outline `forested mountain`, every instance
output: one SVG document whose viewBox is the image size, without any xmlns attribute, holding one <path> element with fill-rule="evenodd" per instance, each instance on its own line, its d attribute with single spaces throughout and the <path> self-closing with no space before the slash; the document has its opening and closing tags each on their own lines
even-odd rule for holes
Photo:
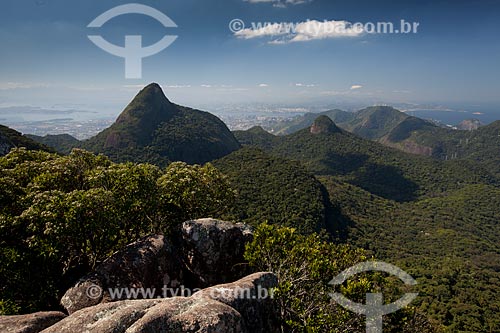
<svg viewBox="0 0 500 333">
<path fill-rule="evenodd" d="M 331 119 L 338 125 L 341 127 L 349 122 L 355 118 L 355 113 L 343 111 L 336 109 L 318 113 L 307 113 L 302 116 L 286 121 L 283 121 L 279 123 L 271 129 L 273 134 L 280 135 L 287 135 L 311 126 L 316 118 L 323 115 L 327 116 Z"/>
<path fill-rule="evenodd" d="M 318 113 L 309 113 L 291 120 L 282 122 L 273 132 L 278 135 L 285 135 L 290 134 L 311 126 L 317 117 L 322 116 L 327 116 L 338 126 L 361 137 L 373 140 L 377 140 L 389 134 L 392 129 L 393 129 L 403 121 L 408 118 L 413 118 L 389 106 L 373 106 L 354 112 L 348 112 L 337 109 Z"/>
<path fill-rule="evenodd" d="M 458 129 L 463 130 L 476 130 L 480 127 L 485 125 L 478 119 L 467 119 L 465 120 L 464 120 L 456 126 Z"/>
<path fill-rule="evenodd" d="M 6 155 L 12 148 L 17 148 L 24 147 L 30 150 L 37 150 L 52 151 L 47 145 L 41 144 L 22 134 L 8 127 L 0 125 L 0 156 Z"/>
<path fill-rule="evenodd" d="M 426 120 L 410 116 L 391 107 L 378 106 L 368 108 L 352 113 L 339 110 L 335 110 L 318 113 L 308 113 L 295 119 L 283 122 L 276 127 L 271 129 L 278 135 L 291 134 L 311 126 L 316 118 L 323 115 L 330 117 L 339 127 L 360 137 L 379 142 L 387 146 L 418 155 L 430 156 L 442 160 L 471 160 L 480 164 L 490 172 L 496 175 L 500 174 L 500 124 L 496 122 L 483 127 L 478 120 L 470 119 L 456 126 L 463 130 L 457 130 L 438 126 Z M 240 137 L 247 134 L 237 133 Z"/>
<path fill-rule="evenodd" d="M 445 161 L 405 153 L 359 137 L 337 128 L 329 118 L 320 115 L 311 127 L 287 136 L 270 137 L 266 134 L 252 140 L 257 143 L 271 155 L 299 161 L 320 180 L 329 195 L 329 200 L 326 204 L 326 218 L 335 222 L 330 225 L 330 234 L 337 242 L 350 244 L 367 250 L 377 258 L 397 264 L 412 274 L 419 282 L 417 303 L 420 311 L 428 315 L 450 332 L 473 332 L 494 331 L 500 328 L 500 304 L 497 300 L 500 256 L 500 227 L 499 223 L 500 192 L 497 179 L 471 160 L 460 160 Z M 245 187 L 256 196 L 263 192 L 261 182 Z M 249 203 L 241 202 L 243 207 Z"/>
<path fill-rule="evenodd" d="M 495 332 L 500 330 L 500 304 L 498 300 L 500 273 L 500 121 L 469 131 L 446 129 L 387 107 L 375 107 L 352 113 L 336 110 L 319 114 L 308 114 L 288 127 L 292 134 L 275 136 L 258 127 L 231 133 L 219 119 L 207 113 L 175 105 L 166 98 L 158 85 L 152 84 L 141 91 L 112 126 L 90 140 L 81 142 L 69 136 L 31 137 L 64 153 L 77 145 L 119 161 L 140 163 L 115 164 L 103 156 L 96 156 L 78 149 L 66 156 L 15 149 L 0 161 L 1 184 L 0 229 L 4 230 L 0 245 L 4 260 L 0 266 L 2 276 L 15 276 L 13 284 L 28 285 L 32 282 L 23 276 L 34 273 L 28 261 L 43 258 L 49 267 L 64 269 L 50 246 L 57 245 L 57 251 L 63 254 L 67 245 L 60 243 L 60 234 L 44 244 L 54 225 L 61 225 L 62 236 L 78 240 L 82 216 L 88 228 L 102 231 L 101 224 L 113 221 L 115 230 L 123 220 L 132 228 L 139 219 L 144 227 L 137 236 L 163 224 L 166 234 L 171 221 L 179 222 L 201 214 L 254 225 L 259 230 L 252 261 L 261 263 L 262 251 L 288 258 L 289 253 L 278 252 L 285 248 L 294 253 L 294 260 L 305 257 L 317 284 L 323 282 L 318 271 L 334 269 L 321 253 L 329 248 L 325 239 L 341 247 L 347 245 L 377 259 L 397 264 L 417 279 L 419 295 L 413 314 L 423 314 L 447 332 Z M 18 302 L 19 295 L 3 288 L 0 305 L 17 312 L 16 306 L 36 310 L 48 300 L 54 302 L 62 282 L 71 279 L 66 275 L 44 271 L 47 281 L 36 286 L 52 294 L 39 295 L 35 292 L 24 295 L 28 302 Z M 0 138 L 7 147 L 24 146 L 30 149 L 47 149 L 42 145 L 8 128 L 0 127 Z M 324 309 L 318 309 L 312 322 L 296 325 L 323 327 Z M 308 317 L 297 296 L 291 308 Z M 194 166 L 170 162 L 177 160 L 201 164 L 212 160 L 214 165 Z M 305 263 L 287 261 L 285 266 L 292 270 Z M 85 252 L 87 238 L 83 237 L 77 251 Z M 282 284 L 292 300 L 295 291 Z M 74 202 L 82 202 L 82 210 L 74 211 Z M 20 245 L 11 241 L 20 237 L 27 242 Z M 319 252 L 309 253 L 311 246 Z"/>
<path fill-rule="evenodd" d="M 446 191 L 461 188 L 468 184 L 497 184 L 498 179 L 472 162 L 440 161 L 427 157 L 408 154 L 369 140 L 365 140 L 345 131 L 337 130 L 312 133 L 314 128 L 318 126 L 334 126 L 338 129 L 328 117 L 320 116 L 312 126 L 287 136 L 275 137 L 270 141 L 260 144 L 261 149 L 267 149 L 271 153 L 286 158 L 300 161 L 312 172 L 317 175 L 330 175 L 339 176 L 346 181 L 380 196 L 397 201 L 410 201 L 422 196 L 435 196 Z M 326 121 L 331 121 L 331 125 L 325 125 Z"/>
<path fill-rule="evenodd" d="M 500 301 L 497 296 L 500 292 L 500 275 L 499 271 L 500 255 L 500 224 L 498 223 L 500 202 L 500 188 L 488 185 L 470 185 L 458 190 L 451 191 L 438 197 L 403 203 L 399 203 L 376 196 L 360 188 L 344 182 L 337 177 L 323 176 L 319 178 L 328 190 L 332 206 L 338 211 L 337 221 L 340 221 L 338 236 L 340 242 L 345 242 L 369 250 L 377 258 L 395 263 L 416 278 L 419 284 L 417 302 L 420 310 L 447 328 L 448 332 L 487 332 L 500 330 Z"/>
<path fill-rule="evenodd" d="M 244 131 L 234 131 L 233 133 L 240 144 L 245 145 L 243 146 L 250 145 L 257 146 L 265 148 L 271 148 L 275 140 L 276 139 L 274 135 L 266 131 L 260 126 L 256 126 Z"/>
<path fill-rule="evenodd" d="M 476 130 L 468 131 L 453 130 L 440 128 L 432 128 L 413 124 L 404 129 L 396 130 L 388 138 L 390 142 L 401 147 L 408 145 L 414 146 L 427 147 L 428 153 L 434 157 L 443 160 L 469 161 L 472 161 L 485 168 L 492 173 L 498 176 L 500 175 L 500 121 L 496 121 L 486 126 L 482 126 Z"/>
<path fill-rule="evenodd" d="M 271 224 L 276 224 L 295 228 L 303 234 L 308 234 L 332 227 L 327 222 L 327 198 L 319 181 L 299 163 L 266 154 L 259 149 L 248 147 L 237 151 L 219 160 L 213 164 L 227 176 L 232 186 L 237 192 L 237 200 L 226 217 L 232 220 L 246 222 L 255 226 L 265 221 Z"/>
<path fill-rule="evenodd" d="M 28 134 L 27 137 L 39 143 L 47 146 L 52 148 L 56 151 L 63 154 L 69 154 L 73 148 L 78 148 L 82 144 L 79 140 L 68 134 L 50 135 L 41 136 L 33 135 Z"/>
<path fill-rule="evenodd" d="M 91 151 L 105 154 L 116 161 L 146 161 L 158 164 L 165 165 L 172 161 L 182 161 L 190 163 L 204 163 L 224 156 L 239 148 L 239 143 L 223 122 L 215 116 L 209 113 L 173 104 L 166 98 L 158 84 L 150 84 L 141 91 L 120 115 L 114 124 L 96 136 L 83 143 L 82 147 Z"/>
</svg>

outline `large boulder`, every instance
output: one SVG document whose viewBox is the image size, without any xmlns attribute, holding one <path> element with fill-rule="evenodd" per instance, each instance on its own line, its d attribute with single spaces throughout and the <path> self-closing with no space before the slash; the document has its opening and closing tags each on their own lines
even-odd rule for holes
<svg viewBox="0 0 500 333">
<path fill-rule="evenodd" d="M 96 305 L 100 303 L 120 300 L 128 298 L 125 292 L 120 296 L 114 295 L 112 299 L 109 289 L 117 290 L 124 288 L 142 288 L 156 291 L 160 293 L 164 287 L 171 288 L 178 288 L 182 282 L 182 265 L 173 246 L 161 235 L 151 235 L 131 244 L 114 254 L 97 267 L 95 271 L 79 280 L 75 285 L 66 292 L 62 299 L 61 303 L 70 314 L 83 308 Z"/>
<path fill-rule="evenodd" d="M 225 304 L 237 310 L 242 316 L 245 328 L 250 332 L 257 333 L 261 333 L 274 332 L 278 331 L 279 326 L 273 300 L 272 290 L 277 286 L 278 282 L 276 275 L 268 272 L 260 272 L 248 276 L 235 282 L 231 283 L 214 286 L 200 291 L 194 294 L 192 298 L 209 298 Z"/>
<path fill-rule="evenodd" d="M 211 219 L 202 219 L 184 222 L 174 238 L 175 244 L 169 243 L 163 235 L 151 235 L 131 244 L 114 254 L 97 267 L 93 272 L 80 279 L 73 287 L 69 289 L 61 299 L 61 303 L 70 314 L 84 308 L 107 302 L 130 299 L 178 296 L 178 291 L 184 287 L 191 288 L 204 288 L 218 284 L 234 281 L 248 274 L 249 270 L 243 257 L 246 243 L 252 240 L 253 236 L 251 229 L 245 225 Z M 132 297 L 127 292 L 111 295 L 110 291 L 124 291 L 132 289 L 138 290 L 142 288 L 155 294 L 146 296 L 140 293 Z M 165 296 L 165 290 L 173 292 Z"/>
<path fill-rule="evenodd" d="M 148 333 L 152 332 L 159 333 L 236 333 L 277 332 L 272 309 L 273 305 L 268 288 L 276 287 L 277 278 L 271 273 L 257 273 L 232 283 L 216 286 L 200 291 L 189 297 L 177 297 L 149 300 L 128 300 L 102 304 L 82 309 L 41 332 L 44 333 L 72 333 L 76 332 L 87 333 Z"/>
<path fill-rule="evenodd" d="M 210 332 L 231 332 L 238 333 L 243 332 L 241 315 L 237 311 L 222 303 L 208 299 L 194 299 L 179 297 L 159 300 L 128 300 L 101 304 L 80 310 L 46 330 L 42 333 L 106 333 L 110 332 L 119 333 L 148 333 L 153 332 L 157 333 Z"/>
<path fill-rule="evenodd" d="M 187 284 L 202 288 L 211 286 L 236 280 L 244 276 L 248 273 L 247 266 L 243 264 L 245 261 L 243 257 L 246 243 L 251 241 L 253 237 L 253 233 L 249 226 L 239 223 L 236 224 L 213 219 L 199 219 L 184 222 L 181 229 L 182 241 L 182 257 L 189 275 L 185 277 L 188 279 Z"/>
<path fill-rule="evenodd" d="M 0 316 L 0 332 L 5 333 L 37 333 L 53 325 L 66 317 L 65 313 L 57 312 L 39 312 L 25 315 Z"/>
</svg>

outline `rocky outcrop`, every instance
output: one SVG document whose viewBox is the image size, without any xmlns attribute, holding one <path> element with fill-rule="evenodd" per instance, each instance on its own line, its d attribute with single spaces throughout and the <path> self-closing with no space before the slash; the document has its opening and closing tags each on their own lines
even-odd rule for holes
<svg viewBox="0 0 500 333">
<path fill-rule="evenodd" d="M 41 332 L 44 333 L 72 333 L 76 332 L 87 333 L 96 333 L 121 332 L 125 333 L 168 332 L 176 333 L 185 332 L 243 332 L 241 316 L 233 309 L 221 303 L 207 299 L 199 300 L 178 297 L 162 300 L 129 300 L 102 304 L 78 311 L 64 320 Z"/>
<path fill-rule="evenodd" d="M 411 154 L 427 156 L 432 156 L 433 152 L 433 148 L 422 145 L 415 142 L 410 139 L 407 139 L 403 141 L 395 143 L 390 141 L 386 139 L 383 139 L 379 141 L 385 145 Z"/>
<path fill-rule="evenodd" d="M 331 118 L 325 115 L 322 115 L 315 119 L 315 120 L 313 124 L 310 128 L 310 133 L 315 135 L 320 134 L 325 134 L 340 133 L 341 131 L 335 124 L 331 119 Z"/>
<path fill-rule="evenodd" d="M 38 312 L 31 314 L 26 315 L 4 316 L 0 316 L 0 332 L 5 333 L 37 333 L 53 325 L 66 317 L 65 313 L 57 312 Z"/>
<path fill-rule="evenodd" d="M 117 252 L 97 267 L 95 271 L 81 279 L 65 293 L 61 302 L 70 314 L 66 319 L 63 313 L 42 313 L 23 316 L 12 316 L 0 317 L 0 332 L 39 333 L 68 333 L 83 332 L 94 333 L 205 332 L 263 333 L 277 331 L 277 326 L 271 291 L 277 284 L 277 277 L 271 273 L 256 273 L 245 277 L 247 270 L 243 257 L 246 243 L 253 239 L 252 229 L 242 224 L 235 224 L 212 219 L 202 219 L 184 222 L 174 237 L 175 244 L 171 244 L 164 236 L 156 235 L 145 237 Z M 119 295 L 115 294 L 116 290 L 146 291 L 137 293 L 124 292 Z"/>
<path fill-rule="evenodd" d="M 80 309 L 101 303 L 123 299 L 126 295 L 112 299 L 109 293 L 109 288 L 147 288 L 161 291 L 163 287 L 170 288 L 178 288 L 182 281 L 182 265 L 173 246 L 161 235 L 151 235 L 131 244 L 124 249 L 116 253 L 99 265 L 94 272 L 84 277 L 64 294 L 61 303 L 70 314 Z"/>
<path fill-rule="evenodd" d="M 125 292 L 120 298 L 116 295 L 112 298 L 109 292 L 110 288 L 114 290 L 125 288 L 131 288 L 138 289 L 143 288 L 156 291 L 154 296 L 166 297 L 165 290 L 177 290 L 181 286 L 193 289 L 207 287 L 236 280 L 248 274 L 247 267 L 244 263 L 243 255 L 246 243 L 252 240 L 252 233 L 250 228 L 243 224 L 237 224 L 211 219 L 202 219 L 184 222 L 180 229 L 180 235 L 173 246 L 164 236 L 158 235 L 149 236 L 129 245 L 124 249 L 114 254 L 97 267 L 95 271 L 82 278 L 71 288 L 63 296 L 61 303 L 70 314 L 86 307 L 127 298 Z M 134 298 L 142 298 L 140 294 Z"/>
<path fill-rule="evenodd" d="M 189 280 L 188 284 L 202 288 L 239 279 L 247 273 L 245 267 L 241 265 L 246 243 L 252 240 L 253 235 L 251 229 L 247 226 L 243 224 L 235 224 L 212 219 L 201 219 L 197 220 L 184 222 L 181 229 L 182 239 L 182 258 L 189 275 Z"/>
<path fill-rule="evenodd" d="M 194 294 L 192 298 L 210 298 L 223 303 L 237 310 L 242 316 L 244 325 L 249 332 L 261 333 L 276 332 L 278 325 L 274 308 L 272 290 L 277 286 L 278 282 L 277 277 L 272 273 L 256 273 L 243 278 L 236 282 L 216 286 L 205 289 Z"/>
<path fill-rule="evenodd" d="M 3 156 L 9 153 L 9 152 L 13 146 L 7 139 L 0 134 L 0 156 Z"/>
<path fill-rule="evenodd" d="M 68 317 L 43 331 L 43 333 L 72 333 L 76 332 L 103 333 L 113 332 L 128 333 L 170 332 L 175 333 L 191 332 L 222 333 L 237 333 L 272 332 L 276 331 L 276 327 L 273 314 L 272 300 L 269 296 L 269 289 L 276 286 L 276 277 L 270 273 L 257 273 L 238 281 L 228 284 L 216 286 L 199 292 L 190 297 L 176 297 L 163 299 L 145 300 L 128 300 L 101 304 L 80 310 Z"/>
<path fill-rule="evenodd" d="M 468 119 L 463 121 L 455 127 L 460 130 L 466 130 L 471 131 L 476 130 L 483 125 L 481 121 L 477 119 Z"/>
</svg>

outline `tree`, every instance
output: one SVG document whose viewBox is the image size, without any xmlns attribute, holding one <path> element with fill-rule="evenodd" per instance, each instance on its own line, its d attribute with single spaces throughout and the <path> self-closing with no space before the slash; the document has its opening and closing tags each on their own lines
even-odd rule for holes
<svg viewBox="0 0 500 333">
<path fill-rule="evenodd" d="M 274 293 L 278 316 L 282 324 L 282 331 L 291 332 L 342 332 L 365 331 L 365 318 L 349 311 L 332 302 L 329 294 L 335 290 L 329 283 L 333 278 L 346 269 L 368 259 L 365 251 L 345 245 L 338 245 L 326 242 L 321 235 L 315 234 L 307 236 L 301 235 L 293 229 L 262 224 L 255 231 L 253 241 L 247 245 L 245 256 L 251 266 L 260 271 L 271 271 L 277 275 L 279 284 Z M 379 273 L 363 273 L 348 280 L 337 290 L 354 302 L 364 303 L 367 293 L 382 292 L 389 303 L 400 297 L 401 290 L 395 281 Z M 430 325 L 426 319 L 411 307 L 389 316 L 384 324 L 384 331 L 393 332 L 436 332 L 435 328 Z"/>
<path fill-rule="evenodd" d="M 218 217 L 232 201 L 234 193 L 223 175 L 211 165 L 191 166 L 184 163 L 173 163 L 164 170 L 149 164 L 114 164 L 107 157 L 76 149 L 68 156 L 18 149 L 13 149 L 10 154 L 0 158 L 0 281 L 5 281 L 0 287 L 0 304 L 3 312 L 12 313 L 18 310 L 22 312 L 54 308 L 57 304 L 61 293 L 78 278 L 89 271 L 115 251 L 145 235 L 152 233 L 168 234 L 185 220 L 203 217 Z"/>
</svg>

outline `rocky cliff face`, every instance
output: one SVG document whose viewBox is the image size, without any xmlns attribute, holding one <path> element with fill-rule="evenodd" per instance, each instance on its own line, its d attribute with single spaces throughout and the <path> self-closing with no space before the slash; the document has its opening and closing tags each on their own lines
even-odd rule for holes
<svg viewBox="0 0 500 333">
<path fill-rule="evenodd" d="M 7 142 L 0 136 L 0 156 L 3 156 L 9 153 L 9 152 L 13 146 L 11 145 Z"/>
<path fill-rule="evenodd" d="M 329 117 L 325 115 L 323 115 L 318 117 L 310 128 L 310 132 L 313 134 L 329 134 L 342 132 Z"/>
<path fill-rule="evenodd" d="M 56 312 L 31 314 L 22 316 L 0 316 L 0 331 L 18 333 L 71 333 L 80 332 L 105 333 L 112 332 L 135 333 L 158 332 L 233 332 L 237 333 L 256 332 L 276 332 L 277 328 L 271 291 L 278 283 L 275 274 L 265 272 L 248 275 L 244 264 L 243 254 L 246 242 L 251 241 L 253 235 L 249 226 L 210 219 L 203 219 L 184 222 L 174 245 L 161 235 L 151 235 L 131 244 L 114 254 L 89 274 L 81 279 L 64 294 L 61 303 L 71 315 Z M 139 293 L 122 293 L 118 297 L 115 291 L 126 290 Z"/>
<path fill-rule="evenodd" d="M 476 130 L 483 125 L 480 120 L 476 119 L 468 119 L 461 122 L 461 123 L 457 125 L 457 128 L 461 130 L 467 130 L 469 131 Z"/>
</svg>

